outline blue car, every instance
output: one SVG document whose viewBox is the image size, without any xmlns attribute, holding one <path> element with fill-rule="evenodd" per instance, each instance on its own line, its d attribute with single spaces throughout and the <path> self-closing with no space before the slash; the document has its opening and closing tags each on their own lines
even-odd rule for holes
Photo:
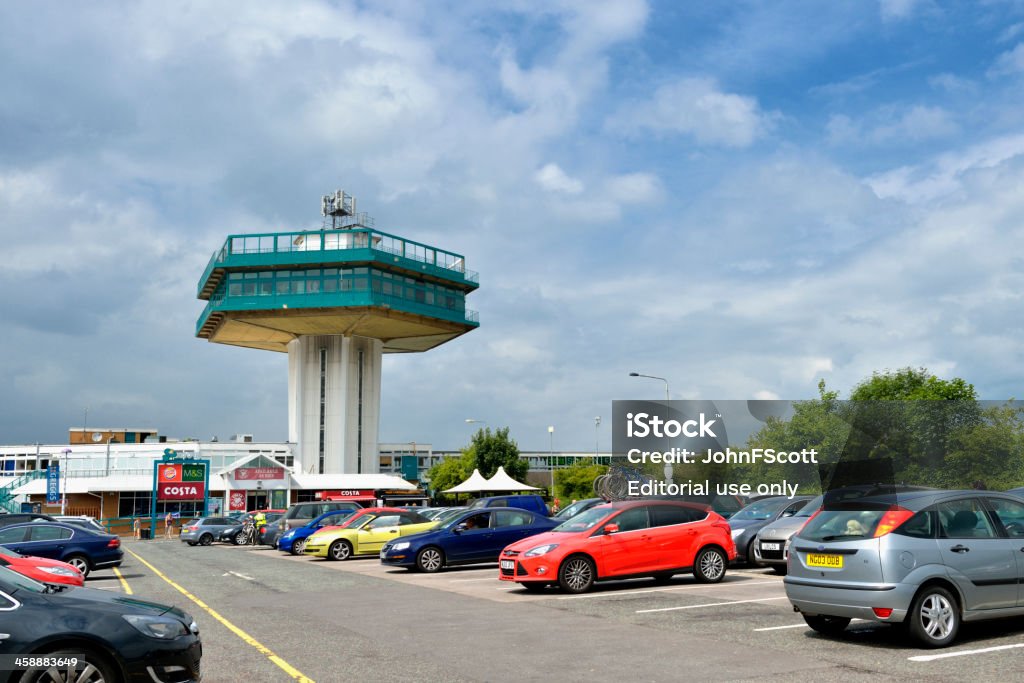
<svg viewBox="0 0 1024 683">
<path fill-rule="evenodd" d="M 548 531 L 561 523 L 543 515 L 519 508 L 490 508 L 467 510 L 429 531 L 390 541 L 383 546 L 380 555 L 381 562 L 386 565 L 399 566 L 426 572 L 436 572 L 447 566 L 480 563 L 496 563 L 500 553 L 507 545 L 528 537 Z"/>
<path fill-rule="evenodd" d="M 322 514 L 306 524 L 289 530 L 284 533 L 278 538 L 277 547 L 280 551 L 290 553 L 294 555 L 303 555 L 304 547 L 309 536 L 323 527 L 340 525 L 357 511 L 343 508 L 342 510 L 335 510 Z"/>
<path fill-rule="evenodd" d="M 121 566 L 123 556 L 119 537 L 112 534 L 94 532 L 78 526 L 53 522 L 38 521 L 30 523 L 12 525 L 0 528 L 0 545 L 21 554 L 47 558 L 65 562 L 74 566 L 86 576 L 94 569 Z"/>
</svg>

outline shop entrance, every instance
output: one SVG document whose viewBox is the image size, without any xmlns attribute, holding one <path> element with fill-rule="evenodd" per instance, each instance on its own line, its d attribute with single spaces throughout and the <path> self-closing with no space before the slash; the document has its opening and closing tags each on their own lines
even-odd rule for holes
<svg viewBox="0 0 1024 683">
<path fill-rule="evenodd" d="M 267 509 L 269 507 L 268 503 L 269 501 L 268 492 L 264 491 L 247 492 L 246 507 L 248 511 Z"/>
</svg>

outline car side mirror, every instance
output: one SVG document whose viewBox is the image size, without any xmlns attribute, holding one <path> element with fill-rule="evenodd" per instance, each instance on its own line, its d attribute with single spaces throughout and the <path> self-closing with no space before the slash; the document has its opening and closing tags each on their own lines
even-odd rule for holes
<svg viewBox="0 0 1024 683">
<path fill-rule="evenodd" d="M 604 525 L 603 533 L 608 534 L 616 533 L 620 530 L 618 525 L 614 523 Z"/>
</svg>

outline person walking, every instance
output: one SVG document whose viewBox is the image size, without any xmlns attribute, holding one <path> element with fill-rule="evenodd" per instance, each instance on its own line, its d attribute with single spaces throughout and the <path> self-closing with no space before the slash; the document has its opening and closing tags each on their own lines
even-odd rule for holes
<svg viewBox="0 0 1024 683">
<path fill-rule="evenodd" d="M 169 539 L 173 538 L 173 517 L 171 512 L 167 512 L 165 519 L 165 538 Z"/>
<path fill-rule="evenodd" d="M 135 517 L 133 523 L 134 538 L 138 540 L 141 539 L 141 521 L 139 517 Z"/>
</svg>

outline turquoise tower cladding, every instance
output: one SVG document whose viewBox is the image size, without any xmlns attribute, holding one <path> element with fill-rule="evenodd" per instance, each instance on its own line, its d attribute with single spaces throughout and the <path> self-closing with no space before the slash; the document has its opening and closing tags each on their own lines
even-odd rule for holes
<svg viewBox="0 0 1024 683">
<path fill-rule="evenodd" d="M 479 286 L 477 273 L 467 269 L 462 255 L 374 229 L 371 218 L 355 212 L 355 200 L 341 192 L 323 197 L 324 226 L 319 230 L 230 235 L 211 258 L 198 284 L 197 297 L 208 302 L 196 324 L 196 336 L 212 342 L 289 353 L 289 441 L 296 444 L 296 467 L 305 472 L 329 473 L 378 472 L 377 453 L 382 353 L 424 352 L 480 326 L 477 314 L 465 307 L 465 297 Z"/>
</svg>

